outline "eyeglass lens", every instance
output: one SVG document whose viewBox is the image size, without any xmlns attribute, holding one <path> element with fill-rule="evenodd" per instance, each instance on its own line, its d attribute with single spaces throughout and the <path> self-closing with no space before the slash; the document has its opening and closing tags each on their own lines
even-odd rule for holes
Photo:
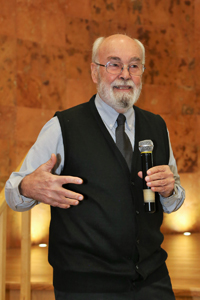
<svg viewBox="0 0 200 300">
<path fill-rule="evenodd" d="M 122 71 L 124 67 L 124 64 L 120 62 L 108 62 L 106 66 L 108 72 L 112 74 L 120 74 Z M 130 74 L 137 75 L 142 75 L 144 67 L 143 66 L 141 63 L 132 63 L 128 65 L 128 69 L 130 73 Z"/>
</svg>

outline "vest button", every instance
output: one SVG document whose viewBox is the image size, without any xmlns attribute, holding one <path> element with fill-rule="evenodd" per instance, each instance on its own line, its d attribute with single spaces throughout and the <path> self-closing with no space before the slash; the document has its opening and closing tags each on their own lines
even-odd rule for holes
<svg viewBox="0 0 200 300">
<path fill-rule="evenodd" d="M 136 210 L 136 214 L 139 215 L 139 211 Z"/>
<path fill-rule="evenodd" d="M 139 268 L 139 266 L 137 264 L 136 267 L 137 271 Z"/>
<path fill-rule="evenodd" d="M 138 244 L 140 244 L 140 240 L 138 238 L 137 243 Z"/>
<path fill-rule="evenodd" d="M 132 181 L 131 180 L 131 185 L 135 186 L 134 185 L 136 184 Z"/>
<path fill-rule="evenodd" d="M 136 285 L 136 284 L 133 280 L 132 282 L 132 286 L 135 287 Z"/>
</svg>

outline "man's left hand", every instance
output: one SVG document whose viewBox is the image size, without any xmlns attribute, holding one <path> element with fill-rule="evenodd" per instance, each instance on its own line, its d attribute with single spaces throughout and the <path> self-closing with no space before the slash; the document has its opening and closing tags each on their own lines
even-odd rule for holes
<svg viewBox="0 0 200 300">
<path fill-rule="evenodd" d="M 171 196 L 174 190 L 174 182 L 175 184 L 174 176 L 168 165 L 161 165 L 163 166 L 158 166 L 150 168 L 147 172 L 147 176 L 145 178 L 148 187 L 151 187 L 151 190 L 155 192 L 158 192 L 161 196 L 166 197 L 167 197 Z M 142 173 L 141 171 L 137 173 L 139 177 L 142 178 Z"/>
</svg>

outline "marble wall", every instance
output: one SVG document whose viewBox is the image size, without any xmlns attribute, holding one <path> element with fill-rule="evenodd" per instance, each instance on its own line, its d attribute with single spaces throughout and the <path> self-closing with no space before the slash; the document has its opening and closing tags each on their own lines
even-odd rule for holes
<svg viewBox="0 0 200 300">
<path fill-rule="evenodd" d="M 70 107 L 87 100 L 97 91 L 90 77 L 91 46 L 96 37 L 118 33 L 126 33 L 141 40 L 146 48 L 146 70 L 143 77 L 143 89 L 138 106 L 159 114 L 165 119 L 170 133 L 171 141 L 181 178 L 187 194 L 186 202 L 180 211 L 165 218 L 163 226 L 163 233 L 188 230 L 195 231 L 200 231 L 199 213 L 200 209 L 200 197 L 198 191 L 200 184 L 199 158 L 200 154 L 200 83 L 199 79 L 200 71 L 200 0 L 192 0 L 70 0 L 0 0 L 0 130 L 0 153 L 1 157 L 0 172 L 0 185 L 3 186 L 10 173 L 15 169 L 35 140 L 40 130 L 47 120 L 53 116 L 55 111 Z M 9 229 L 8 244 L 16 246 L 19 242 L 19 215 L 9 211 Z M 44 239 L 47 229 L 43 229 L 45 233 L 39 239 Z M 34 209 L 32 213 L 34 221 Z"/>
</svg>

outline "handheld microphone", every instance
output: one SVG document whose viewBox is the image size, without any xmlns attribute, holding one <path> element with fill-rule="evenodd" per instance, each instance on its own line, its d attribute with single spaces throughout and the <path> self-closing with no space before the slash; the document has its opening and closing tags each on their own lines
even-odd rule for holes
<svg viewBox="0 0 200 300">
<path fill-rule="evenodd" d="M 147 177 L 147 172 L 152 166 L 153 168 L 153 158 L 152 153 L 154 146 L 153 142 L 150 140 L 144 140 L 139 142 L 139 150 L 141 153 L 142 170 L 143 174 L 143 191 L 144 203 L 144 207 L 146 212 L 153 213 L 156 211 L 155 200 L 155 192 L 152 191 L 150 187 L 148 187 L 146 182 L 145 179 L 146 175 Z"/>
</svg>

